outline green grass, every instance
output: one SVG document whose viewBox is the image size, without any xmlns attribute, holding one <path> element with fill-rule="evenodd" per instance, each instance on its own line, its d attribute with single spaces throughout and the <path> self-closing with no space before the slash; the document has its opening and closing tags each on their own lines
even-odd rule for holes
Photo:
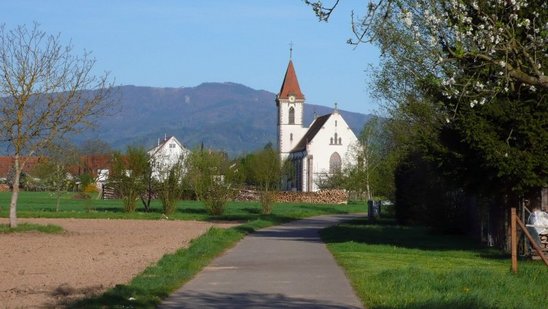
<svg viewBox="0 0 548 309">
<path fill-rule="evenodd" d="M 463 237 L 431 234 L 428 229 L 417 227 L 399 227 L 388 221 L 381 221 L 376 224 L 369 224 L 365 219 L 352 222 L 322 230 L 322 237 L 339 263 L 345 270 L 350 279 L 355 290 L 367 308 L 546 308 L 548 301 L 548 268 L 540 262 L 530 261 L 520 261 L 518 274 L 510 273 L 510 258 L 495 250 L 481 247 Z"/>
<path fill-rule="evenodd" d="M 6 224 L 0 224 L 0 234 L 12 233 L 31 232 L 39 232 L 44 233 L 55 234 L 64 232 L 63 228 L 59 226 L 50 224 L 44 225 L 28 223 L 21 223 L 23 224 L 18 224 L 16 228 L 11 228 Z"/>
<path fill-rule="evenodd" d="M 62 198 L 59 212 L 55 212 L 55 198 L 44 192 L 20 192 L 17 208 L 17 217 L 22 218 L 86 218 L 131 219 L 148 219 L 155 220 L 164 218 L 160 201 L 153 200 L 151 211 L 145 212 L 139 200 L 138 202 L 139 207 L 135 213 L 124 213 L 121 200 L 76 200 L 72 198 L 73 194 L 65 194 Z M 240 221 L 246 222 L 251 220 L 264 219 L 276 223 L 281 223 L 301 218 L 317 215 L 337 213 L 362 212 L 366 211 L 366 206 L 362 204 L 336 205 L 325 205 L 280 203 L 275 204 L 271 215 L 262 215 L 260 206 L 258 202 L 229 202 L 225 212 L 222 216 L 209 216 L 202 203 L 195 201 L 179 201 L 175 213 L 170 215 L 168 219 L 181 220 L 201 220 L 206 221 L 217 220 Z M 0 192 L 0 217 L 7 217 L 10 193 L 6 192 Z"/>
</svg>

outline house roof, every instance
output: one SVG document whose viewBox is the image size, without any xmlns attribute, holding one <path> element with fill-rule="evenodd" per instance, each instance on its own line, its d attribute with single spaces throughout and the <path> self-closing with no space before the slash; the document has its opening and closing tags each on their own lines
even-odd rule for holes
<svg viewBox="0 0 548 309">
<path fill-rule="evenodd" d="M 316 119 L 303 137 L 299 142 L 293 149 L 291 152 L 297 152 L 305 150 L 308 143 L 313 140 L 313 139 L 319 131 L 324 125 L 331 115 L 332 114 L 326 114 Z"/>
<path fill-rule="evenodd" d="M 158 145 L 149 150 L 148 153 L 153 156 L 157 153 L 170 141 L 172 141 L 179 145 L 180 148 L 185 149 L 185 147 L 173 136 L 169 136 L 171 137 L 166 137 L 158 142 Z"/>
<path fill-rule="evenodd" d="M 304 96 L 300 89 L 299 85 L 293 64 L 291 60 L 290 60 L 288 65 L 284 79 L 278 97 L 280 99 L 287 99 L 291 95 L 295 96 L 296 99 L 304 100 Z"/>
</svg>

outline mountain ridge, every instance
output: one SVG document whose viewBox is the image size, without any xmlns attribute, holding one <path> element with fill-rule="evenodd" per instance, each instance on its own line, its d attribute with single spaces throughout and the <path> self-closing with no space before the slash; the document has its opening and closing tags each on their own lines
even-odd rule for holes
<svg viewBox="0 0 548 309">
<path fill-rule="evenodd" d="M 89 139 L 100 139 L 110 144 L 116 149 L 124 150 L 127 145 L 140 145 L 148 148 L 156 144 L 159 137 L 174 136 L 188 148 L 195 148 L 203 143 L 206 147 L 225 151 L 232 156 L 250 152 L 261 148 L 268 143 L 276 144 L 277 134 L 277 111 L 275 101 L 276 95 L 266 90 L 257 90 L 241 84 L 230 82 L 206 82 L 194 87 L 155 87 L 128 85 L 117 86 L 115 90 L 120 99 L 119 113 L 101 119 L 95 129 L 73 137 L 76 143 Z M 338 109 L 357 136 L 371 115 L 350 112 Z M 305 103 L 304 124 L 311 124 L 315 114 L 320 115 L 331 113 L 333 109 L 323 106 Z"/>
</svg>

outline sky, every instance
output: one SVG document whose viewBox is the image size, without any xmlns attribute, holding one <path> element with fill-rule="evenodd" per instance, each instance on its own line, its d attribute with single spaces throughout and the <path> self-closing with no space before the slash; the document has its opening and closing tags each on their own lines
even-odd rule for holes
<svg viewBox="0 0 548 309">
<path fill-rule="evenodd" d="M 378 105 L 369 95 L 368 69 L 379 62 L 379 50 L 367 43 L 355 47 L 345 43 L 351 36 L 351 9 L 361 16 L 366 8 L 361 1 L 342 1 L 328 23 L 318 21 L 311 8 L 300 0 L 99 0 L 1 0 L 0 5 L 0 22 L 8 29 L 25 24 L 40 23 L 40 30 L 59 35 L 64 43 L 73 45 L 75 55 L 90 50 L 96 61 L 96 74 L 110 72 L 117 85 L 129 85 L 159 87 L 193 87 L 205 82 L 235 82 L 252 88 L 278 93 L 289 61 L 291 41 L 293 47 L 292 58 L 301 88 L 308 103 L 333 107 L 336 101 L 340 109 L 363 113 L 372 113 L 378 110 Z"/>
</svg>

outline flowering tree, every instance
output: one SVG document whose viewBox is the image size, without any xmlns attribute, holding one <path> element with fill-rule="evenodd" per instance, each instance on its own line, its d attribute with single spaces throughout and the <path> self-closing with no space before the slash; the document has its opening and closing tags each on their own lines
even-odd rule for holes
<svg viewBox="0 0 548 309">
<path fill-rule="evenodd" d="M 411 74 L 422 75 L 427 74 L 443 87 L 445 96 L 450 99 L 457 98 L 449 110 L 455 112 L 463 102 L 473 107 L 491 102 L 493 98 L 500 94 L 525 91 L 533 92 L 548 90 L 548 77 L 544 74 L 547 63 L 546 51 L 548 28 L 546 21 L 548 16 L 548 2 L 540 0 L 490 0 L 478 1 L 438 0 L 379 0 L 370 2 L 364 16 L 358 16 L 352 12 L 352 27 L 355 37 L 349 40 L 350 45 L 366 42 L 378 43 L 384 55 L 400 60 L 401 68 Z M 337 0 L 326 6 L 319 2 L 304 1 L 312 6 L 320 20 L 327 21 L 340 1 Z M 387 40 L 384 35 L 395 31 L 409 40 L 393 46 L 394 39 Z M 411 46 L 416 54 L 422 57 L 412 58 L 414 63 L 409 63 L 408 53 Z"/>
</svg>

